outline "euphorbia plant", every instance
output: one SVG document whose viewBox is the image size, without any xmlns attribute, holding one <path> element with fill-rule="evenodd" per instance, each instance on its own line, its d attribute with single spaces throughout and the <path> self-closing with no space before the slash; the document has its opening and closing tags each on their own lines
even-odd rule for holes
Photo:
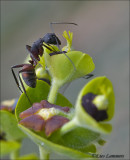
<svg viewBox="0 0 130 160">
<path fill-rule="evenodd" d="M 4 101 L 1 103 L 0 110 L 0 152 L 1 157 L 5 156 L 6 155 L 10 155 L 10 159 L 14 160 L 17 159 L 30 159 L 36 160 L 38 159 L 36 155 L 34 154 L 29 154 L 21 156 L 19 155 L 22 144 L 21 144 L 23 139 L 26 138 L 26 135 L 18 128 L 17 121 L 14 114 L 15 107 L 17 103 L 17 99 L 11 99 L 13 100 Z"/>
<path fill-rule="evenodd" d="M 15 113 L 19 128 L 31 139 L 39 146 L 40 155 L 40 159 L 49 159 L 49 154 L 54 152 L 65 156 L 69 158 L 92 158 L 92 153 L 97 152 L 96 145 L 103 145 L 105 141 L 102 139 L 102 135 L 110 133 L 112 128 L 110 124 L 106 123 L 113 117 L 114 111 L 114 94 L 112 84 L 108 78 L 104 76 L 95 78 L 89 82 L 83 87 L 78 95 L 74 105 L 71 104 L 64 96 L 59 93 L 59 89 L 65 84 L 70 82 L 76 79 L 84 76 L 90 73 L 94 70 L 95 66 L 92 59 L 88 54 L 73 50 L 72 45 L 73 33 L 64 31 L 63 36 L 67 41 L 67 45 L 63 47 L 61 52 L 57 46 L 44 44 L 43 48 L 44 54 L 40 58 L 37 65 L 36 71 L 37 77 L 41 78 L 42 80 L 37 80 L 37 84 L 35 88 L 26 87 L 26 91 L 32 102 L 32 107 L 27 99 L 26 94 L 23 93 L 20 97 L 16 108 Z M 51 82 L 50 85 L 44 81 L 46 79 Z"/>
</svg>

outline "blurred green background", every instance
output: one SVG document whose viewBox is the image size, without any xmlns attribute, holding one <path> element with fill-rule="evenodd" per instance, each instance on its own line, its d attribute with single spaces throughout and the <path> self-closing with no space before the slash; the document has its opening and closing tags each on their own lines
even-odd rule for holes
<svg viewBox="0 0 130 160">
<path fill-rule="evenodd" d="M 90 54 L 93 58 L 96 67 L 93 73 L 95 76 L 107 76 L 112 82 L 114 87 L 116 100 L 115 112 L 115 116 L 111 122 L 113 126 L 113 131 L 110 135 L 106 136 L 107 143 L 100 152 L 103 154 L 123 154 L 127 160 L 129 156 L 129 1 L 1 1 L 1 100 L 11 99 L 20 95 L 10 70 L 11 65 L 22 64 L 28 54 L 25 48 L 25 44 L 31 45 L 35 41 L 46 33 L 51 32 L 49 25 L 50 22 L 74 22 L 78 24 L 78 26 L 66 25 L 55 25 L 54 29 L 59 38 L 64 42 L 61 35 L 64 30 L 70 30 L 74 32 L 73 47 L 77 50 Z M 88 81 L 88 80 L 81 78 L 72 83 L 65 92 L 65 96 L 74 104 L 79 91 Z M 24 154 L 30 152 L 37 152 L 38 149 L 34 143 L 27 139 L 23 143 L 22 153 Z M 56 157 L 53 155 L 52 159 Z"/>
</svg>

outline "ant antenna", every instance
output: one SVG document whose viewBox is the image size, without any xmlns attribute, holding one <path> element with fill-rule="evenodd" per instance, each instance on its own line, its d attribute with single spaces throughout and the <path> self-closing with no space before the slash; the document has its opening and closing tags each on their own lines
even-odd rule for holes
<svg viewBox="0 0 130 160">
<path fill-rule="evenodd" d="M 54 33 L 54 31 L 52 25 L 55 24 L 69 24 L 78 25 L 78 24 L 71 22 L 50 22 L 50 27 L 53 33 Z"/>
<path fill-rule="evenodd" d="M 78 25 L 76 23 L 70 22 L 50 22 L 50 26 L 52 33 L 55 33 L 52 25 L 55 24 L 69 24 Z M 57 43 L 57 45 L 60 51 L 61 51 L 57 38 L 55 38 Z"/>
<path fill-rule="evenodd" d="M 52 31 L 52 33 L 56 34 L 54 32 L 53 26 L 51 25 L 56 24 L 67 24 L 78 25 L 76 23 L 70 22 L 50 22 L 50 27 Z M 69 59 L 69 60 L 73 66 L 74 68 L 75 71 L 76 69 L 76 68 L 74 64 L 70 58 L 65 54 L 65 52 L 62 53 Z M 57 38 L 55 37 L 57 44 L 57 46 L 59 49 L 61 51 Z"/>
</svg>

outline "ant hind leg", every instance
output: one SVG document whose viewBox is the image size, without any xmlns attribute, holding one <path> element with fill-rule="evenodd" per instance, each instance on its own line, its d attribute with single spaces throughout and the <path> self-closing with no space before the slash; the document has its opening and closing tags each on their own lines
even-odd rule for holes
<svg viewBox="0 0 130 160">
<path fill-rule="evenodd" d="M 29 98 L 25 89 L 24 85 L 20 76 L 20 73 L 18 73 L 18 76 L 21 84 L 24 92 L 31 106 L 32 106 L 32 103 Z"/>
<path fill-rule="evenodd" d="M 22 67 L 24 65 L 14 65 L 16 66 L 12 66 L 11 69 L 13 76 L 17 85 L 17 86 L 21 92 L 22 94 L 23 92 L 21 88 L 17 78 L 13 69 L 16 68 Z"/>
</svg>

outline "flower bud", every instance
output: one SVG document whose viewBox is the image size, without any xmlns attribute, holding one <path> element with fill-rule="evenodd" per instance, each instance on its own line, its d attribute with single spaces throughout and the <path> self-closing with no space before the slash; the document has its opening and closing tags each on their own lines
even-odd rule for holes
<svg viewBox="0 0 130 160">
<path fill-rule="evenodd" d="M 16 105 L 18 101 L 18 99 L 11 99 L 13 100 L 8 100 L 2 101 L 0 106 L 0 110 L 5 110 L 10 112 L 14 112 Z"/>
<path fill-rule="evenodd" d="M 77 124 L 85 128 L 87 128 L 97 132 L 103 133 L 107 133 L 111 132 L 112 128 L 110 124 L 105 123 L 105 122 L 110 120 L 113 116 L 114 112 L 114 108 L 115 100 L 114 93 L 113 89 L 112 84 L 108 78 L 104 77 L 97 77 L 89 82 L 88 84 L 84 86 L 79 95 L 77 99 L 76 106 L 76 113 L 75 117 Z"/>
</svg>

